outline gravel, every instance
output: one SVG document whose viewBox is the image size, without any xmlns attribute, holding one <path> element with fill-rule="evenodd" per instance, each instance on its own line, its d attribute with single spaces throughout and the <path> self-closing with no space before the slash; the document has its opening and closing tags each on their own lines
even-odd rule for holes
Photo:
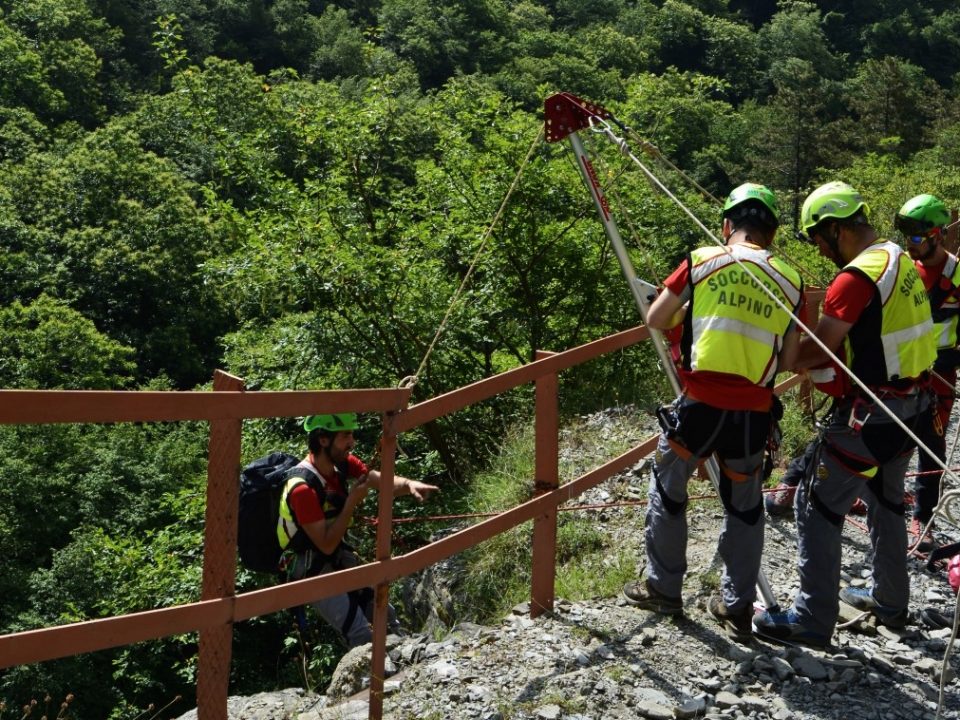
<svg viewBox="0 0 960 720">
<path fill-rule="evenodd" d="M 619 596 L 574 601 L 557 599 L 554 612 L 531 620 L 527 604 L 519 605 L 496 626 L 459 625 L 441 637 L 421 635 L 393 639 L 389 646 L 393 675 L 387 679 L 383 717 L 410 720 L 449 718 L 487 720 L 600 720 L 624 718 L 698 718 L 930 720 L 937 718 L 941 670 L 952 630 L 927 628 L 916 618 L 902 631 L 889 630 L 847 608 L 840 619 L 853 622 L 835 633 L 832 646 L 825 650 L 772 644 L 755 638 L 742 645 L 728 638 L 704 606 L 716 587 L 720 565 L 715 546 L 721 515 L 716 499 L 693 501 L 688 510 L 690 524 L 684 616 L 671 619 L 626 605 Z M 259 714 L 250 707 L 253 699 L 232 699 L 231 718 L 296 718 L 300 720 L 367 718 L 365 650 L 343 664 L 331 688 L 341 697 L 300 695 L 297 703 Z M 792 518 L 767 519 L 763 569 L 783 607 L 788 606 L 797 586 L 795 528 Z M 638 573 L 643 563 L 643 507 L 621 506 L 585 511 L 610 537 L 611 545 L 636 557 Z M 929 572 L 920 558 L 910 558 L 912 611 L 932 607 L 953 617 L 955 601 L 944 572 Z M 645 498 L 649 471 L 645 462 L 589 491 L 577 503 L 608 503 Z M 867 584 L 869 541 L 860 519 L 851 517 L 844 530 L 842 583 Z M 956 653 L 948 656 L 941 718 L 960 718 L 960 685 Z M 588 421 L 609 425 L 609 433 L 636 433 L 635 427 L 621 431 L 618 413 L 601 413 Z M 589 466 L 580 447 L 567 462 Z M 942 543 L 958 535 L 955 527 L 935 534 Z M 270 697 L 258 696 L 256 702 L 270 705 Z"/>
</svg>

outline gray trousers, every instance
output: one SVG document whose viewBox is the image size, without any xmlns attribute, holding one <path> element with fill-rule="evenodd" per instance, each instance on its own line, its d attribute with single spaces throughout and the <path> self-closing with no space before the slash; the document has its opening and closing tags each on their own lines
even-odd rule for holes
<svg viewBox="0 0 960 720">
<path fill-rule="evenodd" d="M 328 624 L 340 632 L 348 646 L 352 648 L 372 641 L 372 632 L 371 627 L 373 608 L 373 597 L 372 590 L 365 589 L 328 597 L 310 604 Z M 308 550 L 298 553 L 288 567 L 288 576 L 291 581 L 332 572 L 357 566 L 361 564 L 359 557 L 351 550 L 341 546 L 333 556 L 325 556 L 312 550 Z M 389 608 L 391 619 L 393 618 L 393 609 Z"/>
<path fill-rule="evenodd" d="M 868 401 L 857 408 L 857 418 L 869 417 L 860 429 L 851 428 L 849 422 L 854 402 L 847 400 L 838 403 L 820 440 L 811 473 L 799 484 L 795 505 L 798 539 L 800 587 L 793 603 L 802 624 L 811 630 L 831 636 L 839 613 L 838 593 L 841 568 L 841 535 L 843 519 L 858 496 L 866 500 L 870 542 L 873 552 L 872 580 L 874 600 L 894 608 L 906 608 L 909 600 L 909 581 L 906 562 L 907 541 L 904 514 L 904 478 L 915 443 L 880 409 Z M 907 397 L 887 396 L 882 403 L 916 433 L 922 422 L 928 422 L 929 395 L 925 392 L 917 392 Z"/>
<path fill-rule="evenodd" d="M 677 429 L 660 435 L 649 491 L 649 502 L 645 522 L 647 578 L 655 589 L 671 597 L 681 597 L 683 578 L 687 568 L 686 555 L 688 525 L 686 515 L 688 481 L 701 460 L 715 452 L 720 464 L 720 493 L 724 508 L 724 518 L 718 542 L 718 552 L 723 562 L 721 593 L 724 603 L 733 611 L 743 610 L 754 602 L 764 539 L 764 521 L 762 507 L 762 461 L 770 426 L 770 413 L 724 410 L 682 397 L 676 406 Z"/>
</svg>

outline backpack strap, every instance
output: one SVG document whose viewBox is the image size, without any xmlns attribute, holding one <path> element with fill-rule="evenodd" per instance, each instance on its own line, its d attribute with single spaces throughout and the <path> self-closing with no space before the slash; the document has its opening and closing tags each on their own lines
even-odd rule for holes
<svg viewBox="0 0 960 720">
<path fill-rule="evenodd" d="M 327 481 L 315 470 L 299 464 L 285 473 L 284 484 L 292 478 L 297 478 L 310 487 L 316 495 L 326 518 L 340 513 L 345 502 L 346 494 L 349 490 L 348 463 L 342 462 L 334 465 L 344 491 L 344 496 L 329 496 L 327 489 Z M 290 547 L 297 553 L 310 547 L 325 558 L 331 557 L 319 551 L 304 533 L 298 532 L 291 538 Z M 292 519 L 299 531 L 302 527 L 290 502 L 290 494 L 297 485 L 302 484 L 298 482 L 289 489 L 283 500 Z M 335 512 L 330 516 L 323 508 L 328 497 L 332 497 Z M 338 548 L 344 545 L 342 539 Z"/>
<path fill-rule="evenodd" d="M 293 507 L 290 503 L 290 495 L 295 487 L 304 483 L 310 486 L 316 493 L 318 489 L 322 492 L 325 492 L 325 484 L 322 478 L 318 474 L 300 464 L 286 471 L 283 482 L 285 484 L 292 478 L 298 478 L 303 482 L 294 484 L 285 495 L 283 499 L 292 518 L 298 529 L 301 527 Z M 322 499 L 318 492 L 318 498 L 322 503 Z"/>
</svg>

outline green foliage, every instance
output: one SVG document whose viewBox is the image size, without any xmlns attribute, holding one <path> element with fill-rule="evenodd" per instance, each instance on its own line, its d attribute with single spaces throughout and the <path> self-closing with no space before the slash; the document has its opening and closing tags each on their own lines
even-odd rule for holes
<svg viewBox="0 0 960 720">
<path fill-rule="evenodd" d="M 861 65 L 856 76 L 849 85 L 850 103 L 857 115 L 858 141 L 865 149 L 877 149 L 882 142 L 895 139 L 898 152 L 904 159 L 923 146 L 925 126 L 937 115 L 942 104 L 941 91 L 936 82 L 925 76 L 921 68 L 893 57 L 886 57 L 878 60 L 869 59 Z"/>
<path fill-rule="evenodd" d="M 788 233 L 805 194 L 819 181 L 846 179 L 866 193 L 878 229 L 887 234 L 894 209 L 921 190 L 960 204 L 959 12 L 951 0 L 918 3 L 719 0 L 383 1 L 0 0 L 0 306 L 0 387 L 195 388 L 218 366 L 243 376 L 250 388 L 286 389 L 391 386 L 418 370 L 442 324 L 413 394 L 415 402 L 637 323 L 636 310 L 565 146 L 536 144 L 498 221 L 484 237 L 541 126 L 543 98 L 561 89 L 601 103 L 718 198 L 743 181 L 764 182 L 777 190 L 786 221 L 776 246 L 812 283 L 824 285 L 836 268 Z M 149 426 L 0 428 L 0 610 L 7 630 L 175 603 L 197 596 L 206 427 L 156 424 Z M 530 496 L 529 438 L 507 442 L 500 472 L 476 476 L 503 442 L 503 428 L 527 422 L 533 398 L 526 387 L 405 435 L 398 470 L 409 477 L 454 478 L 430 510 L 500 509 Z M 176 638 L 4 673 L 0 695 L 26 697 L 39 686 L 85 698 L 70 711 L 83 718 L 128 717 L 192 692 L 196 638 Z M 703 231 L 614 150 L 584 133 L 639 274 L 660 281 L 703 237 Z M 338 655 L 330 636 L 293 641 L 286 616 L 246 622 L 236 629 L 234 689 L 255 691 L 269 684 L 321 683 Z M 562 409 L 568 415 L 629 403 L 644 405 L 670 394 L 645 343 L 561 375 Z M 583 519 L 565 513 L 560 521 L 561 593 L 612 592 L 628 569 Z M 501 562 L 527 551 L 529 529 L 517 529 L 471 557 L 478 572 L 467 597 L 510 604 L 527 596 L 527 565 Z M 293 418 L 247 421 L 244 454 L 302 447 Z M 652 170 L 709 229 L 718 227 L 717 205 L 652 157 Z M 806 420 L 788 408 L 786 447 L 798 452 L 807 434 Z M 369 457 L 377 439 L 372 417 L 360 448 Z M 399 541 L 416 546 L 424 531 L 404 528 Z M 241 589 L 264 582 L 240 572 Z M 398 502 L 398 515 L 423 511 Z"/>
<path fill-rule="evenodd" d="M 0 387 L 31 389 L 116 389 L 128 385 L 135 367 L 131 361 L 132 350 L 100 334 L 90 321 L 64 303 L 42 294 L 26 308 L 15 300 L 10 306 L 0 309 L 0 345 L 8 350 L 0 360 Z"/>
<path fill-rule="evenodd" d="M 482 622 L 493 622 L 518 603 L 529 599 L 532 525 L 525 523 L 465 552 L 463 557 L 467 569 L 457 589 L 458 612 Z M 633 558 L 627 556 L 624 548 L 611 548 L 606 534 L 597 531 L 597 511 L 560 512 L 558 517 L 556 590 L 558 595 L 570 599 L 613 595 L 635 573 Z M 489 470 L 478 473 L 471 481 L 466 506 L 476 512 L 497 512 L 524 502 L 532 496 L 534 472 L 534 447 L 532 429 L 514 428 L 507 433 Z M 638 423 L 635 437 L 609 437 L 599 426 L 573 420 L 563 429 L 562 455 L 568 459 L 560 468 L 561 483 L 570 481 L 646 439 L 642 424 Z"/>
<path fill-rule="evenodd" d="M 424 88 L 436 88 L 458 71 L 469 73 L 489 70 L 502 54 L 502 37 L 510 34 L 505 4 L 500 0 L 482 0 L 473 2 L 429 0 L 383 0 L 379 15 L 382 43 L 400 57 L 410 60 L 416 67 Z"/>
<path fill-rule="evenodd" d="M 108 426 L 0 427 L 0 520 L 0 611 L 7 631 L 120 614 L 198 600 L 202 542 L 206 428 L 202 425 L 122 425 Z M 106 717 L 125 700 L 139 707 L 165 704 L 175 692 L 189 697 L 196 638 L 176 637 L 150 643 L 11 670 L 0 679 L 0 697 L 23 696 L 41 686 L 55 696 L 72 692 L 78 697 L 74 710 L 80 717 Z"/>
<path fill-rule="evenodd" d="M 42 57 L 31 44 L 28 39 L 14 29 L 0 15 L 0 64 L 6 69 L 0 77 L 0 104 L 6 107 L 21 107 L 42 117 L 52 117 L 66 104 L 63 94 L 51 86 L 48 80 Z"/>
<path fill-rule="evenodd" d="M 223 332 L 226 313 L 220 304 L 216 288 L 203 285 L 199 266 L 218 250 L 218 231 L 203 217 L 190 193 L 194 188 L 174 172 L 170 164 L 138 147 L 133 136 L 116 126 L 91 134 L 68 152 L 38 154 L 5 174 L 9 219 L 19 227 L 15 247 L 28 263 L 26 273 L 8 275 L 12 280 L 0 294 L 5 301 L 33 299 L 44 292 L 59 299 L 93 322 L 101 333 L 135 350 L 139 381 L 164 373 L 186 387 L 211 377 L 217 338 Z"/>
</svg>

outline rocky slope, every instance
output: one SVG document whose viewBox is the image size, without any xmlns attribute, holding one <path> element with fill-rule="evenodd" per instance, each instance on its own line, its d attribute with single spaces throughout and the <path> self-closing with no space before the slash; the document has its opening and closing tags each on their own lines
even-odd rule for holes
<svg viewBox="0 0 960 720">
<path fill-rule="evenodd" d="M 689 570 L 684 591 L 685 615 L 672 620 L 626 605 L 619 597 L 600 597 L 574 602 L 559 599 L 554 613 L 531 621 L 527 607 L 518 607 L 496 627 L 461 625 L 442 637 L 418 635 L 393 640 L 384 717 L 402 719 L 476 718 L 480 720 L 597 720 L 609 718 L 806 718 L 931 720 L 937 716 L 941 667 L 952 630 L 930 628 L 917 618 L 903 631 L 891 631 L 847 611 L 848 627 L 838 630 L 828 651 L 778 645 L 755 639 L 743 645 L 728 639 L 705 609 L 706 599 L 716 587 L 720 564 L 714 548 L 721 515 L 716 500 L 701 500 L 690 505 Z M 368 717 L 364 692 L 348 697 L 366 682 L 363 649 L 345 657 L 327 695 L 310 697 L 298 692 L 231 699 L 230 718 L 319 720 Z M 796 588 L 795 527 L 792 519 L 767 520 L 764 571 L 785 607 Z M 642 563 L 642 508 L 623 507 L 586 511 L 610 533 L 614 548 L 626 548 Z M 913 609 L 935 608 L 953 618 L 955 602 L 944 574 L 927 572 L 921 559 L 910 559 Z M 869 545 L 865 530 L 852 517 L 844 529 L 844 582 L 865 586 Z M 645 497 L 648 471 L 641 466 L 590 491 L 586 503 Z M 960 718 L 960 681 L 955 679 L 958 657 L 949 653 L 941 718 Z M 960 534 L 952 528 L 940 540 Z"/>
</svg>

